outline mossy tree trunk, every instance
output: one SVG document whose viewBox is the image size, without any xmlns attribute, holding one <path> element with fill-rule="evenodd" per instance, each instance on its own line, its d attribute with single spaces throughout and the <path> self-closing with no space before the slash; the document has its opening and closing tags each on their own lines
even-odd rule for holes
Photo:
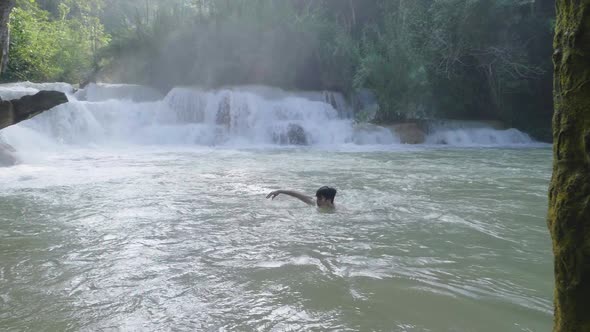
<svg viewBox="0 0 590 332">
<path fill-rule="evenodd" d="M 15 4 L 15 0 L 0 0 L 0 73 L 2 73 L 7 64 L 8 60 L 9 44 L 9 30 L 8 25 L 9 21 L 10 13 Z"/>
<path fill-rule="evenodd" d="M 554 88 L 555 113 L 553 120 L 554 155 L 553 174 L 549 191 L 549 207 L 548 224 L 553 242 L 555 281 L 555 318 L 554 332 L 581 332 L 590 331 L 590 0 L 557 0 L 557 19 L 554 44 L 554 63 L 555 67 Z"/>
</svg>

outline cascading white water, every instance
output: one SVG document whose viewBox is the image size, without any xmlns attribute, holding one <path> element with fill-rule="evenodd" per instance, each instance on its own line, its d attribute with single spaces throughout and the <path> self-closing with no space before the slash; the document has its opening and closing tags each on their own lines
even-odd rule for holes
<svg viewBox="0 0 590 332">
<path fill-rule="evenodd" d="M 4 130 L 5 140 L 18 147 L 25 144 L 33 134 L 40 134 L 58 143 L 81 145 L 92 144 L 131 144 L 262 145 L 274 144 L 285 145 L 327 145 L 352 143 L 361 144 L 392 144 L 399 141 L 392 132 L 384 129 L 373 129 L 355 128 L 353 121 L 340 116 L 338 111 L 329 103 L 306 98 L 304 94 L 289 93 L 278 89 L 259 87 L 231 88 L 209 91 L 192 88 L 174 88 L 162 100 L 141 102 L 131 100 L 145 98 L 148 88 L 137 86 L 115 85 L 91 85 L 85 90 L 81 90 L 70 96 L 70 102 L 55 108 L 19 125 Z M 27 90 L 31 95 L 35 90 Z"/>
<path fill-rule="evenodd" d="M 112 99 L 117 99 L 137 101 L 154 101 L 162 99 L 163 95 L 158 91 L 152 88 L 144 86 L 132 84 L 117 84 L 91 83 L 83 89 L 77 91 L 74 95 L 77 100 L 86 101 L 91 101 L 95 102 L 100 101 L 104 101 Z"/>
<path fill-rule="evenodd" d="M 488 145 L 499 145 L 503 146 L 519 144 L 530 144 L 534 142 L 530 136 L 518 130 L 514 129 L 499 130 L 490 128 L 472 128 L 468 129 L 439 130 L 427 136 L 426 141 L 427 144 L 443 144 L 455 146 Z"/>
<path fill-rule="evenodd" d="M 0 97 L 4 99 L 16 98 L 35 93 L 42 89 L 63 91 L 68 94 L 70 102 L 59 106 L 34 118 L 3 130 L 1 135 L 5 141 L 19 150 L 33 148 L 31 142 L 47 144 L 87 145 L 124 144 L 159 145 L 203 145 L 207 146 L 326 145 L 354 144 L 359 145 L 386 145 L 399 144 L 399 137 L 394 131 L 377 126 L 355 125 L 351 115 L 352 111 L 340 94 L 329 92 L 289 92 L 275 88 L 259 86 L 231 87 L 214 90 L 205 90 L 188 87 L 178 87 L 173 89 L 164 97 L 151 88 L 135 85 L 91 84 L 84 89 L 76 91 L 70 85 L 63 83 L 52 83 L 38 84 L 27 82 L 0 85 Z M 515 129 L 498 130 L 482 123 L 466 127 L 448 124 L 432 126 L 426 139 L 425 144 L 468 145 L 498 145 L 529 144 L 534 141 L 527 135 Z"/>
<path fill-rule="evenodd" d="M 502 146 L 531 144 L 535 141 L 528 135 L 514 128 L 506 129 L 501 129 L 499 124 L 473 121 L 435 121 L 429 127 L 429 134 L 425 140 L 425 144 L 441 144 L 455 146 L 493 146 L 498 145 Z"/>
<path fill-rule="evenodd" d="M 70 84 L 66 83 L 57 82 L 53 83 L 43 83 L 23 82 L 18 83 L 14 83 L 0 84 L 0 99 L 4 100 L 8 100 L 17 99 L 27 95 L 32 95 L 42 90 L 48 90 L 59 91 L 64 93 L 69 94 L 73 93 L 74 89 Z"/>
</svg>

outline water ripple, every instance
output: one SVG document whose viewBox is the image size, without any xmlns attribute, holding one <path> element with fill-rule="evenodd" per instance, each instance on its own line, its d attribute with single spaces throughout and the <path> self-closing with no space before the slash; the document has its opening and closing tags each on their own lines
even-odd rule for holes
<svg viewBox="0 0 590 332">
<path fill-rule="evenodd" d="M 286 150 L 258 151 L 137 151 L 124 150 L 107 153 L 90 150 L 76 151 L 40 166 L 16 168 L 0 176 L 0 319 L 0 325 L 17 330 L 148 330 L 361 331 L 507 331 L 548 330 L 551 324 L 552 290 L 550 243 L 544 220 L 547 205 L 545 192 L 550 172 L 550 149 L 510 150 L 420 150 L 389 152 L 339 152 Z M 339 188 L 337 213 L 324 214 L 284 196 L 272 201 L 263 198 L 270 189 L 288 187 L 312 192 L 325 183 Z"/>
</svg>

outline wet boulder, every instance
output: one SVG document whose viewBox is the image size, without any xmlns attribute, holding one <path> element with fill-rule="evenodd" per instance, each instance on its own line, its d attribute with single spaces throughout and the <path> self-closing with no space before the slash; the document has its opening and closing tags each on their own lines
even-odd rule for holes
<svg viewBox="0 0 590 332">
<path fill-rule="evenodd" d="M 308 140 L 307 135 L 303 127 L 297 124 L 289 124 L 286 129 L 287 130 L 277 134 L 273 134 L 273 141 L 275 144 L 286 145 L 310 145 Z"/>
<path fill-rule="evenodd" d="M 390 129 L 398 135 L 402 144 L 423 144 L 425 141 L 427 135 L 425 131 L 422 126 L 418 123 L 401 123 L 397 124 L 388 126 Z"/>
<path fill-rule="evenodd" d="M 304 129 L 300 125 L 294 124 L 289 124 L 287 131 L 287 133 L 288 143 L 294 145 L 308 145 L 308 142 L 306 133 Z"/>
<path fill-rule="evenodd" d="M 15 123 L 14 114 L 14 108 L 11 102 L 10 101 L 6 101 L 0 100 L 0 129 L 7 127 Z"/>
<path fill-rule="evenodd" d="M 36 94 L 22 97 L 23 98 L 8 101 L 0 100 L 0 130 L 6 127 L 13 125 L 37 115 L 56 106 L 68 102 L 67 97 L 63 92 L 53 91 L 41 91 Z M 6 143 L 0 142 L 0 167 L 12 166 L 19 162 L 14 148 Z"/>
<path fill-rule="evenodd" d="M 7 127 L 28 119 L 61 104 L 69 102 L 66 96 L 63 92 L 53 91 L 41 91 L 34 95 L 26 96 L 19 99 L 7 101 L 0 101 L 0 129 Z"/>
</svg>

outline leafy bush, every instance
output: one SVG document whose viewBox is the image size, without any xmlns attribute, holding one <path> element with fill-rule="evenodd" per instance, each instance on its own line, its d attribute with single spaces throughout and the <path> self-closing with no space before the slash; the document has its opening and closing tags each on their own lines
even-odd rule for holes
<svg viewBox="0 0 590 332">
<path fill-rule="evenodd" d="M 60 18 L 56 20 L 52 18 L 50 13 L 39 8 L 35 1 L 21 1 L 11 14 L 11 41 L 8 66 L 5 79 L 10 80 L 55 81 L 78 82 L 84 79 L 92 69 L 95 62 L 95 56 L 98 50 L 109 42 L 109 38 L 98 18 L 81 13 L 78 17 L 68 17 L 71 8 L 64 3 L 59 4 Z"/>
</svg>

